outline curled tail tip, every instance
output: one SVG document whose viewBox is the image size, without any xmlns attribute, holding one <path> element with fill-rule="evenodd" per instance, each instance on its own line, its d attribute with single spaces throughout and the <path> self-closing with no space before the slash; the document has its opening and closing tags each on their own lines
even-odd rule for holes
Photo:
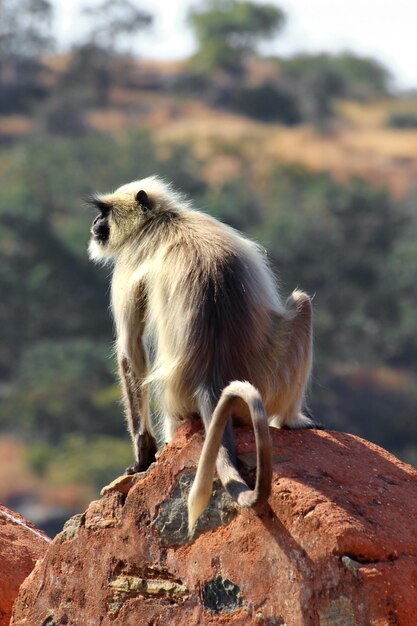
<svg viewBox="0 0 417 626">
<path fill-rule="evenodd" d="M 195 509 L 194 508 L 189 506 L 188 511 L 188 535 L 190 539 L 192 539 L 194 535 L 197 523 L 203 511 L 199 512 Z"/>
<path fill-rule="evenodd" d="M 189 537 L 193 536 L 197 522 L 200 517 L 204 511 L 208 503 L 210 497 L 211 489 L 208 496 L 203 494 L 202 492 L 197 492 L 194 488 L 194 484 L 190 492 L 188 499 L 188 531 Z"/>
</svg>

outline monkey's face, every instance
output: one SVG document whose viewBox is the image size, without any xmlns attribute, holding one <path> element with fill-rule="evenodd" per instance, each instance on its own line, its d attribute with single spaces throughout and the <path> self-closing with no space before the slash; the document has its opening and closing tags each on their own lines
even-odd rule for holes
<svg viewBox="0 0 417 626">
<path fill-rule="evenodd" d="M 141 227 L 152 215 L 154 206 L 146 192 L 142 189 L 137 190 L 133 185 L 125 185 L 112 194 L 104 195 L 96 195 L 89 199 L 89 203 L 93 205 L 99 212 L 93 221 L 91 228 L 91 237 L 89 247 L 89 254 L 91 259 L 97 261 L 104 261 L 115 256 L 125 245 L 128 240 L 137 235 Z"/>
</svg>

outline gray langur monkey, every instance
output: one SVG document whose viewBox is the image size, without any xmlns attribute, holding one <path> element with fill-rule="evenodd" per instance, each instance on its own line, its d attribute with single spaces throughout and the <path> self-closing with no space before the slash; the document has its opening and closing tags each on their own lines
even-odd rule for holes
<svg viewBox="0 0 417 626">
<path fill-rule="evenodd" d="M 155 458 L 156 446 L 149 414 L 148 389 L 152 390 L 168 441 L 182 421 L 198 414 L 204 423 L 206 438 L 188 503 L 190 533 L 209 500 L 215 467 L 225 488 L 240 505 L 248 507 L 267 500 L 270 494 L 272 474 L 271 444 L 268 422 L 277 427 L 298 428 L 314 427 L 312 420 L 302 411 L 312 360 L 312 310 L 309 296 L 296 289 L 285 303 L 280 298 L 263 250 L 236 231 L 204 213 L 192 209 L 182 196 L 156 176 L 119 187 L 114 193 L 93 196 L 91 203 L 100 211 L 92 224 L 89 251 L 90 259 L 100 263 L 111 261 L 114 265 L 111 289 L 111 304 L 115 323 L 117 354 L 126 414 L 135 453 L 135 463 L 127 472 L 144 471 Z M 232 420 L 253 424 L 257 450 L 256 487 L 252 491 L 237 470 L 231 427 Z"/>
</svg>

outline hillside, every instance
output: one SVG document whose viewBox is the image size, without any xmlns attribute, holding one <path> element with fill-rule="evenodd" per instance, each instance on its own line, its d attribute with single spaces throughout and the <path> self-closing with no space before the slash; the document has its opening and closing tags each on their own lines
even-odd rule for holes
<svg viewBox="0 0 417 626">
<path fill-rule="evenodd" d="M 80 112 L 86 124 L 86 130 L 113 135 L 125 132 L 148 130 L 161 150 L 173 144 L 185 143 L 191 145 L 196 155 L 204 161 L 207 180 L 211 182 L 223 181 L 236 175 L 243 159 L 248 162 L 254 175 L 261 176 L 266 172 L 271 161 L 304 166 L 314 172 L 330 172 L 338 181 L 346 181 L 351 175 L 359 175 L 378 185 L 387 185 L 395 197 L 401 198 L 413 187 L 417 171 L 417 128 L 390 128 L 387 123 L 392 115 L 417 111 L 417 96 L 395 96 L 369 101 L 338 100 L 335 105 L 337 116 L 330 130 L 324 134 L 316 131 L 311 125 L 303 123 L 290 127 L 277 123 L 263 123 L 210 103 L 197 95 L 178 94 L 175 85 L 187 68 L 183 62 L 140 62 L 129 68 L 129 86 L 119 85 L 110 88 L 105 106 L 97 107 L 91 104 Z M 34 133 L 43 132 L 42 115 L 0 115 L 0 137 L 6 142 L 24 140 Z M 48 76 L 43 79 L 49 89 L 59 89 L 62 75 L 68 68 L 69 57 L 56 57 L 47 59 Z M 265 72 L 265 67 L 258 62 L 251 70 L 249 82 L 258 83 Z M 262 159 L 258 157 L 262 145 Z"/>
</svg>

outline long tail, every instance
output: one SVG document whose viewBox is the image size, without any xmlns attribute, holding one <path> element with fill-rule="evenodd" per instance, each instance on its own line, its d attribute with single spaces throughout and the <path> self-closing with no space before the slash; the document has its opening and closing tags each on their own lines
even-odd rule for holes
<svg viewBox="0 0 417 626">
<path fill-rule="evenodd" d="M 272 470 L 272 464 L 271 441 L 268 424 L 268 419 L 259 393 L 255 387 L 247 382 L 233 381 L 223 391 L 212 415 L 208 416 L 202 415 L 207 431 L 194 482 L 190 491 L 188 502 L 188 522 L 190 535 L 199 517 L 204 510 L 211 495 L 214 471 L 216 464 L 218 474 L 222 483 L 231 496 L 241 507 L 250 507 L 267 500 L 271 492 Z M 254 490 L 250 489 L 239 473 L 236 467 L 233 442 L 231 434 L 229 418 L 234 404 L 242 399 L 248 406 L 255 434 L 257 461 L 256 483 Z"/>
</svg>

